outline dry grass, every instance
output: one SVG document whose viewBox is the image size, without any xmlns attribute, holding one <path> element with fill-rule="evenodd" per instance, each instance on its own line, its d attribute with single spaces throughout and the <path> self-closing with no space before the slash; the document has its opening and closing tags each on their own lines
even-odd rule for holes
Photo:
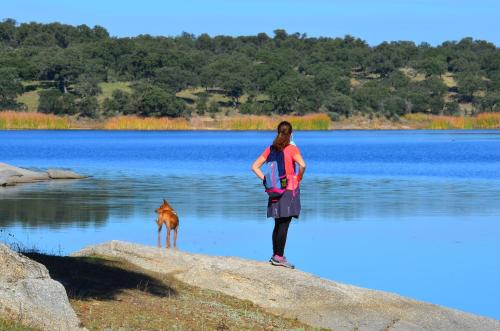
<svg viewBox="0 0 500 331">
<path fill-rule="evenodd" d="M 160 274 L 144 270 L 127 262 L 98 257 L 79 258 L 75 257 L 61 257 L 36 254 L 27 254 L 33 259 L 45 265 L 53 278 L 63 283 L 69 296 L 71 304 L 85 327 L 91 330 L 101 330 L 106 329 L 117 330 L 121 328 L 128 330 L 287 330 L 311 330 L 312 328 L 299 322 L 271 314 L 247 301 L 237 299 L 217 292 L 201 289 L 176 280 L 173 275 Z"/>
<path fill-rule="evenodd" d="M 299 116 L 290 116 L 274 117 L 250 115 L 242 115 L 233 117 L 229 117 L 218 120 L 213 124 L 216 128 L 224 130 L 275 130 L 279 122 L 285 120 L 290 122 L 295 130 L 329 130 L 331 123 L 331 119 L 325 114 L 309 114 L 311 115 Z"/>
<path fill-rule="evenodd" d="M 0 331 L 36 331 L 37 329 L 30 327 L 24 325 L 16 321 L 12 321 L 7 319 L 1 318 L 0 319 Z"/>
<path fill-rule="evenodd" d="M 454 78 L 454 76 L 453 74 L 448 72 L 443 75 L 442 74 L 442 79 L 445 85 L 450 88 L 458 86 Z"/>
<path fill-rule="evenodd" d="M 484 113 L 478 114 L 475 118 L 475 125 L 477 128 L 494 129 L 500 129 L 500 112 L 496 112 L 494 113 Z"/>
<path fill-rule="evenodd" d="M 500 129 L 500 113 L 481 113 L 474 117 L 456 116 L 441 116 L 422 114 L 408 114 L 404 116 L 404 119 L 412 123 L 414 127 L 419 128 L 442 130 L 445 129 Z"/>
<path fill-rule="evenodd" d="M 107 130 L 186 130 L 190 129 L 189 123 L 186 119 L 182 118 L 151 118 L 153 117 L 143 118 L 135 116 L 117 116 L 109 119 L 105 121 L 103 128 Z"/>
<path fill-rule="evenodd" d="M 2 111 L 0 114 L 0 129 L 68 129 L 72 127 L 72 123 L 70 119 L 53 115 L 47 114 L 28 112 Z"/>
</svg>

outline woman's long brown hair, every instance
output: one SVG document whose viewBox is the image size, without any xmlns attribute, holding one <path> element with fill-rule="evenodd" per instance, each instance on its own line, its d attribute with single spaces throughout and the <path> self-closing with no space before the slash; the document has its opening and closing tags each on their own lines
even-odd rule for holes
<svg viewBox="0 0 500 331">
<path fill-rule="evenodd" d="M 277 129 L 277 133 L 278 132 L 276 137 L 274 140 L 272 145 L 276 150 L 281 151 L 287 146 L 290 144 L 291 137 L 292 131 L 292 125 L 287 121 L 283 121 L 278 125 Z"/>
</svg>

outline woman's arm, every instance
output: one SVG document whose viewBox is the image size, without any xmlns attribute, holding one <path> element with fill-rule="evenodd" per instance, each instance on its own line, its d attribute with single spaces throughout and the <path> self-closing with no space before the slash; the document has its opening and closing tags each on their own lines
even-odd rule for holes
<svg viewBox="0 0 500 331">
<path fill-rule="evenodd" d="M 297 178 L 300 182 L 301 181 L 303 176 L 306 169 L 306 164 L 301 155 L 300 154 L 296 154 L 293 156 L 293 160 L 298 164 L 299 164 L 299 173 L 297 174 Z"/>
<path fill-rule="evenodd" d="M 262 180 L 264 180 L 264 175 L 260 169 L 265 162 L 266 160 L 263 156 L 259 156 L 253 164 L 251 168 L 251 169 L 256 175 L 256 176 Z"/>
</svg>

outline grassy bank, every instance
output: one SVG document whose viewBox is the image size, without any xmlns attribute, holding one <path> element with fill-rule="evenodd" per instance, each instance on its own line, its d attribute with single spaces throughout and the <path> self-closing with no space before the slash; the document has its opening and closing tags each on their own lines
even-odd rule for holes
<svg viewBox="0 0 500 331">
<path fill-rule="evenodd" d="M 500 129 L 500 113 L 482 113 L 473 117 L 455 116 L 436 116 L 421 114 L 409 114 L 404 116 L 405 119 L 413 123 L 417 123 L 418 127 L 416 128 L 441 130 L 446 129 Z"/>
<path fill-rule="evenodd" d="M 62 257 L 31 253 L 27 256 L 45 265 L 49 270 L 51 277 L 61 282 L 65 287 L 72 305 L 84 326 L 90 330 L 117 329 L 122 328 L 136 330 L 294 330 L 311 330 L 312 328 L 299 322 L 271 314 L 247 301 L 240 300 L 220 293 L 189 286 L 177 280 L 171 275 L 165 275 L 146 271 L 126 262 L 98 257 L 83 258 L 79 257 Z"/>
<path fill-rule="evenodd" d="M 29 327 L 25 326 L 15 321 L 8 320 L 6 319 L 0 318 L 0 331 L 36 331 L 38 330 L 31 327 Z"/>
<path fill-rule="evenodd" d="M 69 129 L 73 127 L 73 122 L 69 118 L 39 113 L 26 112 L 2 111 L 0 114 L 0 129 Z"/>
<path fill-rule="evenodd" d="M 472 117 L 460 116 L 442 116 L 423 114 L 408 114 L 403 116 L 398 120 L 391 120 L 381 117 L 354 116 L 333 121 L 325 114 L 312 114 L 301 116 L 267 116 L 245 115 L 220 116 L 216 118 L 196 116 L 189 119 L 183 118 L 156 118 L 152 117 L 144 118 L 133 116 L 118 116 L 103 120 L 83 120 L 71 117 L 66 117 L 30 112 L 1 111 L 0 116 L 0 129 L 92 129 L 115 130 L 274 130 L 280 121 L 286 120 L 291 122 L 295 130 L 370 129 L 432 129 L 436 130 L 453 129 L 500 129 L 500 113 L 482 113 Z"/>
</svg>

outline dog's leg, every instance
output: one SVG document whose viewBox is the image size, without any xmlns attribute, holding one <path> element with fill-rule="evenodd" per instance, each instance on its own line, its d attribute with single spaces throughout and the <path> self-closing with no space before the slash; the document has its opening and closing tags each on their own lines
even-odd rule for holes
<svg viewBox="0 0 500 331">
<path fill-rule="evenodd" d="M 178 227 L 177 226 L 174 230 L 174 248 L 176 248 L 176 244 L 178 231 Z"/>
<path fill-rule="evenodd" d="M 157 246 L 160 247 L 161 247 L 161 238 L 160 238 L 162 227 L 162 223 L 159 223 L 158 221 L 158 231 Z"/>
<path fill-rule="evenodd" d="M 165 247 L 170 248 L 171 244 L 170 243 L 170 229 L 171 231 L 170 227 L 167 226 L 167 246 Z"/>
</svg>

